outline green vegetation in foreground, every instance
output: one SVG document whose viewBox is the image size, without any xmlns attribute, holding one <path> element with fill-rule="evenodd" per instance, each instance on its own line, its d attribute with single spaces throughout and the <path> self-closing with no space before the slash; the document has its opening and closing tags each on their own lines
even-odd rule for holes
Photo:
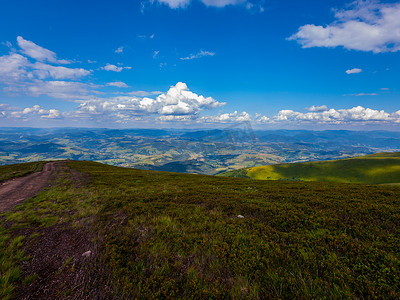
<svg viewBox="0 0 400 300">
<path fill-rule="evenodd" d="M 280 164 L 256 167 L 223 173 L 222 176 L 257 179 L 262 180 L 292 180 L 315 181 L 324 181 L 348 183 L 383 184 L 387 184 L 400 183 L 400 151 L 393 153 L 382 153 L 347 159 L 329 161 L 309 162 L 302 163 Z"/>
<path fill-rule="evenodd" d="M 28 163 L 25 163 L 9 165 L 0 166 L 0 182 L 10 179 L 18 177 L 24 176 L 30 173 L 43 171 L 42 170 L 43 166 L 46 162 L 32 162 Z"/>
<path fill-rule="evenodd" d="M 127 298 L 282 298 L 286 299 L 311 298 L 368 298 L 373 299 L 400 298 L 400 209 L 399 186 L 358 185 L 322 182 L 252 181 L 247 179 L 205 176 L 119 168 L 91 162 L 67 162 L 68 166 L 89 175 L 91 179 L 84 188 L 75 186 L 72 181 L 65 180 L 20 205 L 13 211 L 5 214 L 0 218 L 2 241 L 0 253 L 8 253 L 22 229 L 29 229 L 30 235 L 18 241 L 31 240 L 35 233 L 44 228 L 71 226 L 78 232 L 91 232 L 102 260 L 112 276 L 114 285 L 124 292 Z M 9 265 L 7 271 L 1 270 L 1 276 L 17 268 L 23 258 L 8 257 Z M 12 286 L 21 287 L 26 281 L 23 275 L 13 276 Z M 67 292 L 74 299 L 74 289 Z"/>
</svg>

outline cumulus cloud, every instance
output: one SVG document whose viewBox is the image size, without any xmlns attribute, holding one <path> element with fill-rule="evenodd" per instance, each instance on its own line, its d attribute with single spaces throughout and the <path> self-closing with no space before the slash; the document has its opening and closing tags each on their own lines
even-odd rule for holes
<svg viewBox="0 0 400 300">
<path fill-rule="evenodd" d="M 200 110 L 205 109 L 211 109 L 219 107 L 226 104 L 217 101 L 211 97 L 205 97 L 201 95 L 198 95 L 190 91 L 185 83 L 179 82 L 175 86 L 171 86 L 169 90 L 166 94 L 162 94 L 158 96 L 156 101 L 162 105 L 161 114 L 197 114 Z"/>
<path fill-rule="evenodd" d="M 26 55 L 39 61 L 47 61 L 52 63 L 61 64 L 68 64 L 72 62 L 68 60 L 59 60 L 54 52 L 44 48 L 30 41 L 24 39 L 20 36 L 18 36 L 17 39 L 18 46 L 21 48 L 21 52 Z"/>
<path fill-rule="evenodd" d="M 312 106 L 308 108 L 305 108 L 309 111 L 314 112 L 318 112 L 327 111 L 328 109 L 329 108 L 325 105 L 317 106 L 312 105 L 314 106 Z"/>
<path fill-rule="evenodd" d="M 362 69 L 358 68 L 352 68 L 354 69 L 350 69 L 345 71 L 347 75 L 348 74 L 354 74 L 361 73 L 362 71 Z"/>
<path fill-rule="evenodd" d="M 291 110 L 281 110 L 274 116 L 270 117 L 260 114 L 251 115 L 246 112 L 221 113 L 217 115 L 200 115 L 198 111 L 204 111 L 208 109 L 192 109 L 192 113 L 187 114 L 188 110 L 163 109 L 171 105 L 170 99 L 160 98 L 153 99 L 146 97 L 134 97 L 120 96 L 106 99 L 98 98 L 84 101 L 74 110 L 67 112 L 61 112 L 55 109 L 44 109 L 37 105 L 21 109 L 11 107 L 7 104 L 0 104 L 0 118 L 11 118 L 25 120 L 44 119 L 86 121 L 96 122 L 101 124 L 143 122 L 184 122 L 192 124 L 227 124 L 243 122 L 253 122 L 259 125 L 290 125 L 294 126 L 303 125 L 313 126 L 318 125 L 353 125 L 357 124 L 392 125 L 400 125 L 400 110 L 390 113 L 384 111 L 358 106 L 348 109 L 335 109 L 331 108 L 323 111 L 302 112 Z M 223 105 L 214 100 L 214 105 L 205 105 L 210 109 L 215 106 Z M 178 87 L 173 85 L 169 91 L 180 88 L 178 83 Z M 176 99 L 171 102 L 177 103 L 183 100 Z M 199 102 L 191 97 L 190 102 Z"/>
<path fill-rule="evenodd" d="M 234 113 L 227 113 L 221 114 L 214 116 L 204 116 L 199 119 L 200 121 L 208 123 L 231 123 L 238 122 L 251 121 L 251 116 L 246 112 L 239 113 L 236 111 L 232 112 Z"/>
<path fill-rule="evenodd" d="M 306 123 L 329 124 L 343 124 L 365 122 L 363 123 L 388 122 L 397 121 L 398 117 L 394 114 L 390 114 L 382 110 L 378 111 L 373 109 L 358 106 L 350 109 L 340 109 L 336 110 L 332 108 L 324 111 L 303 113 L 290 110 L 282 110 L 272 119 L 276 122 L 295 122 Z"/>
<path fill-rule="evenodd" d="M 202 50 L 196 54 L 192 54 L 186 57 L 179 58 L 182 60 L 190 60 L 199 58 L 207 56 L 214 56 L 215 54 L 214 52 L 204 51 Z"/>
<path fill-rule="evenodd" d="M 124 69 L 132 69 L 132 68 L 128 66 L 129 67 L 121 67 L 111 64 L 107 63 L 106 66 L 100 68 L 100 69 L 108 71 L 120 72 Z"/>
<path fill-rule="evenodd" d="M 264 115 L 257 113 L 255 115 L 255 122 L 258 123 L 270 123 L 271 119 L 268 117 Z"/>
<path fill-rule="evenodd" d="M 24 108 L 23 110 L 11 112 L 11 116 L 14 118 L 23 119 L 28 119 L 37 116 L 41 118 L 42 119 L 57 119 L 61 118 L 61 114 L 58 110 L 54 109 L 48 109 L 50 110 L 42 109 L 39 105 L 35 105 L 32 107 Z"/>
<path fill-rule="evenodd" d="M 101 116 L 102 118 L 127 121 L 136 118 L 141 118 L 154 117 L 161 121 L 197 119 L 200 112 L 204 110 L 208 110 L 223 106 L 225 104 L 217 101 L 211 97 L 206 97 L 197 94 L 190 91 L 185 83 L 179 82 L 175 86 L 171 86 L 167 93 L 162 94 L 153 99 L 145 96 L 144 98 L 123 96 L 104 99 L 93 99 L 82 102 L 74 113 L 75 116 L 89 118 Z"/>
<path fill-rule="evenodd" d="M 117 82 L 110 82 L 105 85 L 110 86 L 111 86 L 123 88 L 127 88 L 129 87 L 126 83 L 119 81 L 115 81 Z"/>
<path fill-rule="evenodd" d="M 295 40 L 302 45 L 303 48 L 318 47 L 336 47 L 340 46 L 349 50 L 370 51 L 375 53 L 388 52 L 395 52 L 400 50 L 400 3 L 382 3 L 372 0 L 357 0 L 348 5 L 345 9 L 335 11 L 335 22 L 325 26 L 310 24 L 302 25 L 297 32 L 287 39 L 291 40 Z"/>
</svg>

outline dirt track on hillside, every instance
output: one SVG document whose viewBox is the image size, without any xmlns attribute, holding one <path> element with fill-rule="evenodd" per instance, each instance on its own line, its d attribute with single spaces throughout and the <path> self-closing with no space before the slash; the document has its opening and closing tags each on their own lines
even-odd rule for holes
<svg viewBox="0 0 400 300">
<path fill-rule="evenodd" d="M 12 207 L 18 203 L 27 199 L 34 196 L 47 186 L 49 186 L 52 175 L 56 170 L 58 165 L 65 162 L 50 162 L 45 164 L 41 172 L 36 172 L 23 177 L 15 178 L 4 182 L 0 184 L 0 213 Z"/>
</svg>

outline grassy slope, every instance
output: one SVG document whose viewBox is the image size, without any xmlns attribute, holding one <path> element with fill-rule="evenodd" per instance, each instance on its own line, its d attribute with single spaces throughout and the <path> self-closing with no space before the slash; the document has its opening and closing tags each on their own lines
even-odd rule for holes
<svg viewBox="0 0 400 300">
<path fill-rule="evenodd" d="M 47 227 L 72 225 L 77 230 L 92 232 L 101 256 L 113 278 L 115 286 L 123 288 L 128 298 L 211 298 L 322 298 L 400 298 L 400 203 L 398 187 L 357 185 L 332 183 L 265 181 L 125 169 L 89 162 L 68 162 L 69 166 L 90 175 L 91 179 L 84 189 L 75 187 L 68 181 L 64 181 L 21 205 L 1 219 L 2 248 L 15 250 L 24 237 L 15 238 L 22 228 L 30 228 L 31 236 L 26 236 L 24 240 L 31 240 L 35 232 Z M 20 252 L 20 258 L 11 257 L 9 270 L 18 275 L 18 265 L 24 258 Z M 23 286 L 24 274 L 8 281 L 8 286 Z"/>
<path fill-rule="evenodd" d="M 9 165 L 0 166 L 0 182 L 17 177 L 25 176 L 26 175 L 30 173 L 36 172 L 40 172 L 42 169 L 45 162 L 32 162 L 30 163 L 25 163 Z"/>
<path fill-rule="evenodd" d="M 222 175 L 233 177 L 248 177 L 253 179 L 268 180 L 293 180 L 316 181 L 325 181 L 349 183 L 384 184 L 385 183 L 400 183 L 400 152 L 394 153 L 381 153 L 348 159 L 329 161 L 283 164 L 256 167 L 243 170 L 228 172 Z"/>
</svg>

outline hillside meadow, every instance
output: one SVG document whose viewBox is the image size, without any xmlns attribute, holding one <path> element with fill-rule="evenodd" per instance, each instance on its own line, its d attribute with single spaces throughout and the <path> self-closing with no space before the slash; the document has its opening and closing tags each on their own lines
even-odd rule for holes
<svg viewBox="0 0 400 300">
<path fill-rule="evenodd" d="M 92 162 L 69 161 L 58 172 L 58 177 L 49 188 L 0 216 L 0 295 L 1 299 L 21 298 L 34 293 L 54 299 L 95 298 L 140 299 L 161 298 L 216 298 L 253 299 L 367 298 L 371 299 L 400 298 L 400 190 L 398 186 L 386 186 L 321 182 L 267 181 L 150 171 L 115 167 Z M 94 253 L 89 259 L 81 256 L 88 249 Z M 9 171 L 0 166 L 2 176 Z"/>
<path fill-rule="evenodd" d="M 3 181 L 10 179 L 27 175 L 34 172 L 38 172 L 42 170 L 42 168 L 45 163 L 46 162 L 32 162 L 28 163 L 14 164 L 10 165 L 0 166 L 0 183 Z"/>
<path fill-rule="evenodd" d="M 346 159 L 327 161 L 317 161 L 300 163 L 280 164 L 256 167 L 223 173 L 222 176 L 237 177 L 245 177 L 261 180 L 290 180 L 313 181 L 324 181 L 348 183 L 383 184 L 395 184 L 400 183 L 400 152 L 392 153 L 380 153 L 358 157 Z"/>
</svg>

